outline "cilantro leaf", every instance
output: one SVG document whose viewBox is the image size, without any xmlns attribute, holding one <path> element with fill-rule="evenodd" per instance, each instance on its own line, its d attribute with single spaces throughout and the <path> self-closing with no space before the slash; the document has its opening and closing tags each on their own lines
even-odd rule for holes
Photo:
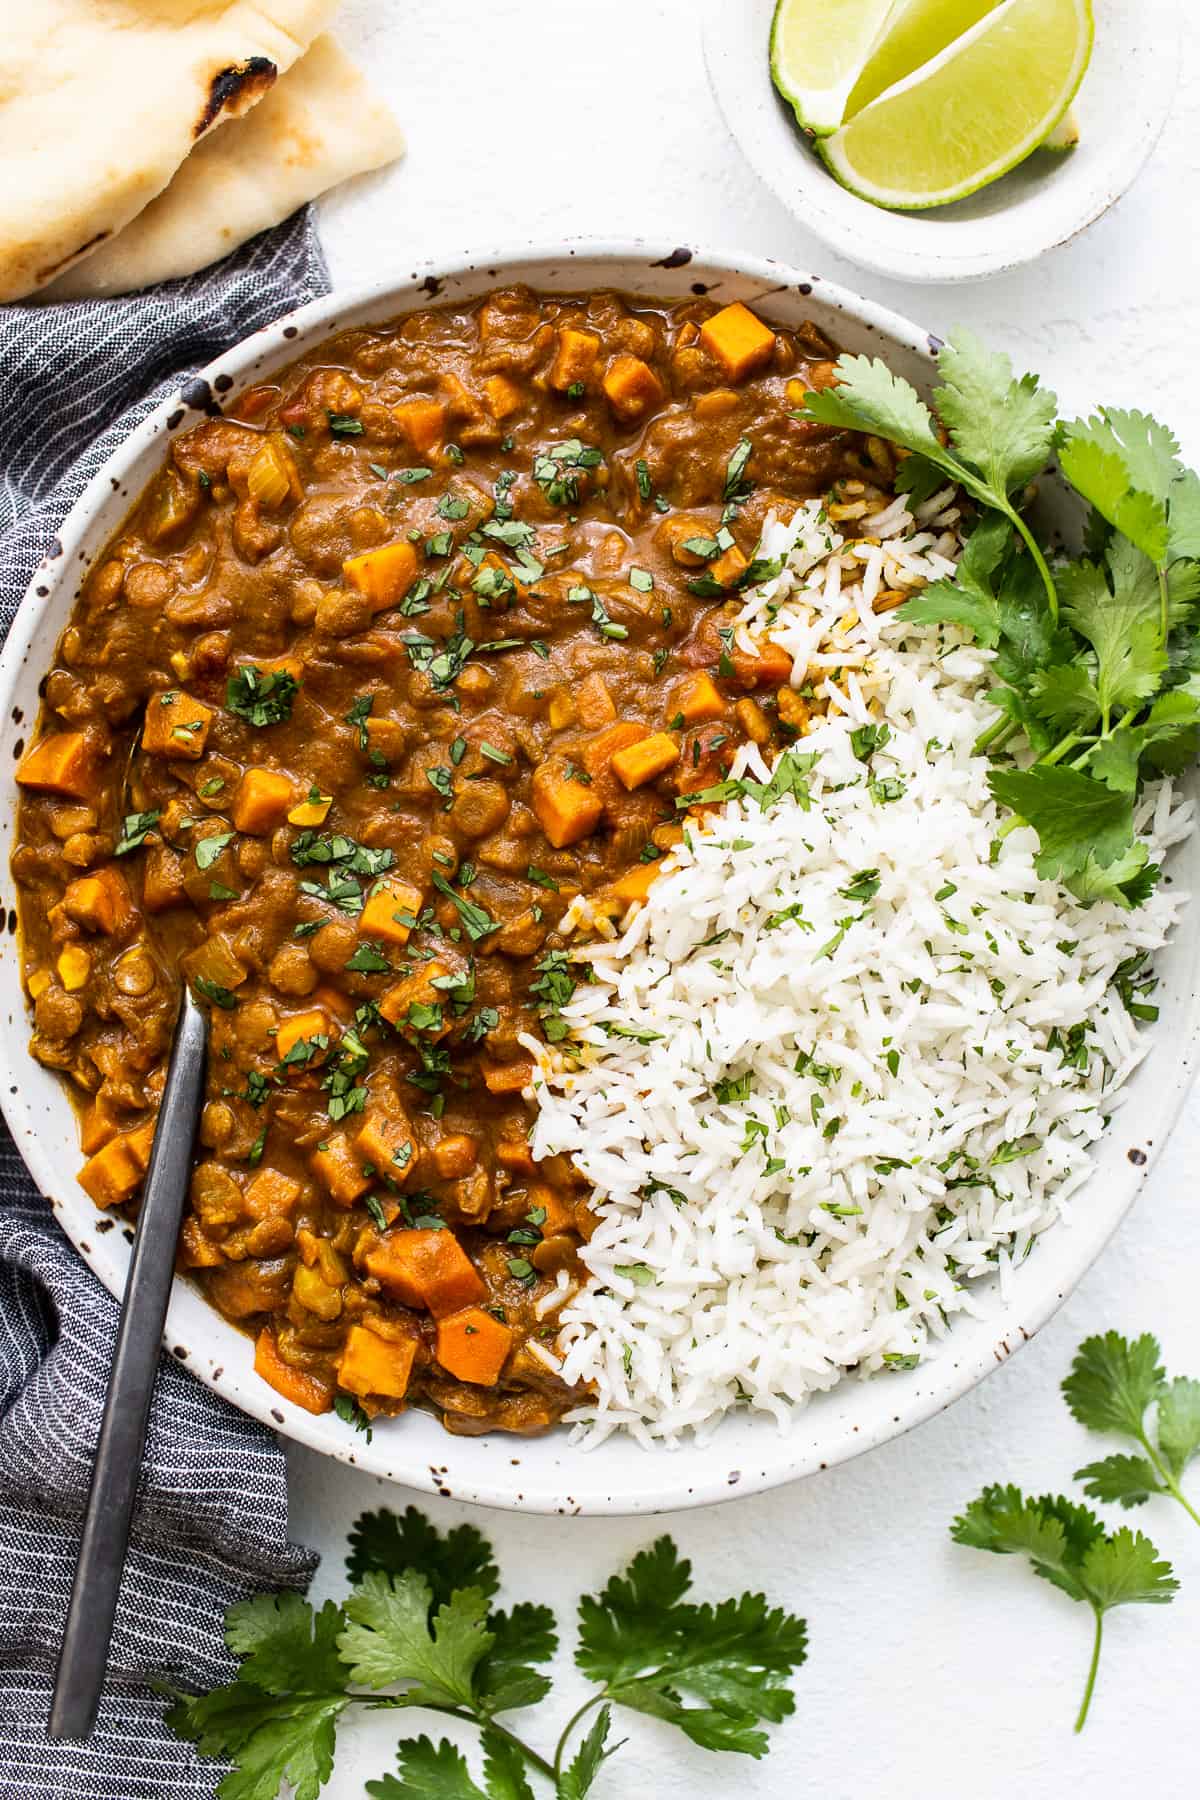
<svg viewBox="0 0 1200 1800">
<path fill-rule="evenodd" d="M 908 600 L 900 610 L 901 618 L 917 623 L 951 623 L 969 631 L 984 648 L 996 648 L 1002 634 L 999 606 L 992 582 L 1007 549 L 1011 535 L 1010 525 L 1002 515 L 985 515 L 966 542 L 956 570 L 955 579 L 938 581 Z"/>
<path fill-rule="evenodd" d="M 1043 879 L 1058 879 L 1080 874 L 1092 858 L 1100 868 L 1107 868 L 1127 852 L 1133 840 L 1133 809 L 1131 796 L 1115 793 L 1075 769 L 1044 765 L 1025 770 L 992 770 L 987 780 L 996 799 L 1038 832 L 1042 847 L 1035 866 Z"/>
<path fill-rule="evenodd" d="M 1065 618 L 1095 649 L 1097 660 L 1096 687 L 1106 733 L 1115 707 L 1136 710 L 1156 693 L 1167 666 L 1167 648 L 1162 631 L 1160 589 L 1154 569 L 1146 559 L 1115 540 L 1109 551 L 1108 581 L 1105 570 L 1084 560 L 1061 569 L 1057 578 Z"/>
<path fill-rule="evenodd" d="M 1090 1431 L 1118 1433 L 1140 1439 L 1147 1410 L 1160 1397 L 1165 1381 L 1158 1341 L 1148 1333 L 1130 1342 L 1113 1330 L 1101 1336 L 1091 1336 L 1081 1344 L 1061 1389 L 1073 1416 Z"/>
<path fill-rule="evenodd" d="M 1146 1503 L 1151 1495 L 1166 1491 L 1159 1482 L 1152 1466 L 1145 1457 L 1122 1453 L 1118 1453 L 1077 1470 L 1074 1479 L 1084 1482 L 1084 1492 L 1090 1497 L 1106 1503 L 1117 1503 L 1127 1508 Z"/>
<path fill-rule="evenodd" d="M 607 1704 L 600 1709 L 590 1729 L 581 1742 L 577 1754 L 559 1778 L 557 1800 L 586 1800 L 605 1760 L 620 1748 L 620 1744 L 608 1746 L 607 1741 L 611 1723 L 611 1708 Z"/>
<path fill-rule="evenodd" d="M 339 1648 L 355 1684 L 376 1689 L 400 1682 L 412 1682 L 404 1698 L 409 1705 L 474 1707 L 474 1671 L 493 1641 L 486 1629 L 486 1597 L 479 1588 L 460 1588 L 430 1616 L 431 1587 L 424 1577 L 411 1570 L 398 1578 L 369 1571 L 344 1605 L 348 1622 L 338 1638 Z"/>
<path fill-rule="evenodd" d="M 536 1704 L 550 1691 L 550 1679 L 531 1665 L 548 1661 L 557 1653 L 558 1637 L 554 1615 L 547 1607 L 520 1602 L 509 1611 L 494 1611 L 488 1615 L 487 1626 L 493 1645 L 481 1661 L 476 1672 L 476 1689 L 481 1703 L 490 1712 L 499 1712 Z"/>
<path fill-rule="evenodd" d="M 1200 553 L 1190 528 L 1195 479 L 1179 462 L 1179 445 L 1171 432 L 1143 412 L 1103 409 L 1090 419 L 1073 421 L 1060 428 L 1059 465 L 1072 486 L 1112 525 L 1158 567 L 1177 557 Z M 1176 506 L 1181 513 L 1176 530 Z"/>
<path fill-rule="evenodd" d="M 614 1576 L 598 1597 L 584 1596 L 579 1607 L 580 1639 L 575 1661 L 586 1674 L 603 1683 L 609 1698 L 679 1726 L 693 1741 L 712 1749 L 735 1749 L 759 1757 L 767 1748 L 766 1735 L 756 1728 L 759 1720 L 778 1721 L 794 1711 L 795 1701 L 786 1678 L 806 1657 L 806 1633 L 803 1621 L 768 1607 L 762 1595 L 750 1594 L 712 1606 L 687 1603 L 684 1598 L 691 1584 L 691 1568 L 666 1537 L 633 1559 L 624 1576 Z M 686 1705 L 683 1694 L 700 1700 L 700 1706 Z"/>
<path fill-rule="evenodd" d="M 1171 1475 L 1178 1481 L 1188 1465 L 1200 1452 L 1200 1381 L 1180 1377 L 1169 1382 L 1158 1397 L 1157 1430 L 1159 1451 Z"/>
<path fill-rule="evenodd" d="M 433 1606 L 445 1604 L 458 1587 L 477 1588 L 489 1598 L 497 1592 L 500 1578 L 491 1544 L 473 1525 L 463 1524 L 442 1533 L 414 1506 L 409 1506 L 401 1516 L 387 1509 L 361 1514 L 350 1532 L 350 1550 L 346 1560 L 347 1576 L 356 1583 L 369 1571 L 400 1577 L 412 1571 L 421 1574 L 429 1584 Z"/>
<path fill-rule="evenodd" d="M 424 1734 L 401 1742 L 398 1752 L 399 1776 L 388 1775 L 365 1784 L 367 1793 L 375 1800 L 489 1800 L 471 1778 L 466 1759 L 448 1739 L 442 1739 L 436 1745 Z"/>
<path fill-rule="evenodd" d="M 1088 1604 L 1095 1618 L 1093 1655 L 1075 1730 L 1082 1730 L 1090 1707 L 1100 1655 L 1105 1614 L 1117 1606 L 1136 1603 L 1160 1604 L 1172 1601 L 1179 1586 L 1170 1566 L 1147 1538 L 1124 1527 L 1106 1535 L 1102 1522 L 1089 1510 L 1062 1497 L 1026 1498 L 1018 1487 L 991 1485 L 951 1525 L 951 1535 L 958 1544 L 998 1554 L 1025 1554 L 1036 1572 L 1074 1600 Z"/>
<path fill-rule="evenodd" d="M 1051 453 L 1057 414 L 1057 396 L 1039 385 L 1038 378 L 1029 373 L 1016 380 L 1009 356 L 988 351 L 972 333 L 960 327 L 951 333 L 937 359 L 943 382 L 934 392 L 934 402 L 958 454 L 981 473 L 992 490 L 1003 493 L 1025 487 L 1045 466 Z"/>
<path fill-rule="evenodd" d="M 258 729 L 285 721 L 291 716 L 294 699 L 301 685 L 288 670 L 264 671 L 252 663 L 239 667 L 227 682 L 226 701 L 228 709 Z"/>
<path fill-rule="evenodd" d="M 1157 885 L 1161 872 L 1158 866 L 1150 864 L 1148 848 L 1143 842 L 1135 842 L 1111 864 L 1102 866 L 1091 853 L 1082 868 L 1065 880 L 1066 888 L 1086 907 L 1104 900 L 1128 911 L 1141 905 Z"/>
<path fill-rule="evenodd" d="M 317 1690 L 344 1686 L 346 1672 L 337 1649 L 338 1628 L 344 1623 L 340 1609 L 330 1600 L 316 1614 L 310 1604 L 293 1591 L 259 1596 L 235 1605 L 226 1616 L 225 1637 L 230 1650 L 243 1659 L 238 1678 L 275 1695 L 299 1689 Z"/>
<path fill-rule="evenodd" d="M 489 1800 L 535 1800 L 535 1796 L 526 1776 L 521 1751 L 511 1742 L 492 1729 L 484 1728 L 481 1738 L 484 1755 L 484 1772 Z"/>
</svg>

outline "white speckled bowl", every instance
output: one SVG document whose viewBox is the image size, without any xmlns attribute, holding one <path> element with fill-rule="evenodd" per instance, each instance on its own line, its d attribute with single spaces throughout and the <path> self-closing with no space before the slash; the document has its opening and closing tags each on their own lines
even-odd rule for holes
<svg viewBox="0 0 1200 1800">
<path fill-rule="evenodd" d="M 1078 1281 L 1134 1200 L 1187 1092 L 1200 1038 L 1200 918 L 1192 914 L 1163 960 L 1164 986 L 1160 1043 L 1102 1149 L 1096 1176 L 1074 1205 L 1074 1223 L 1051 1231 L 1014 1278 L 1012 1297 L 983 1321 L 961 1320 L 941 1353 L 916 1371 L 845 1383 L 810 1406 L 787 1436 L 765 1418 L 733 1417 L 703 1446 L 651 1453 L 615 1437 L 588 1454 L 570 1448 L 565 1431 L 530 1441 L 503 1437 L 455 1439 L 421 1411 L 376 1427 L 371 1443 L 332 1414 L 316 1418 L 282 1399 L 253 1374 L 251 1341 L 212 1311 L 187 1282 L 176 1282 L 164 1341 L 172 1354 L 229 1401 L 300 1442 L 412 1488 L 516 1510 L 609 1513 L 680 1509 L 774 1486 L 851 1457 L 923 1421 L 958 1398 L 1032 1335 Z M 517 279 L 553 293 L 609 287 L 674 299 L 697 291 L 748 302 L 783 324 L 812 318 L 849 351 L 879 352 L 912 381 L 928 384 L 933 343 L 918 327 L 839 288 L 774 263 L 630 242 L 496 253 L 460 267 L 416 270 L 408 282 L 316 301 L 231 349 L 150 416 L 102 468 L 78 502 L 32 582 L 0 658 L 0 755 L 11 769 L 36 719 L 39 685 L 84 573 L 159 465 L 172 434 L 195 424 L 221 398 L 266 377 L 346 326 L 383 322 L 432 300 L 469 300 L 497 284 Z M 123 1221 L 99 1214 L 78 1186 L 77 1126 L 62 1083 L 27 1051 L 28 1022 L 10 910 L 10 931 L 0 941 L 0 1105 L 37 1183 L 87 1262 L 114 1294 L 124 1288 L 131 1235 Z M 0 868 L 13 906 L 9 867 L 16 806 L 16 786 L 9 782 L 0 805 Z M 1177 858 L 1176 876 L 1200 888 L 1200 836 Z"/>
<path fill-rule="evenodd" d="M 839 254 L 864 267 L 907 281 L 947 282 L 991 276 L 1027 263 L 1074 238 L 1104 214 L 1131 185 L 1154 147 L 1171 108 L 1180 60 L 1181 12 L 1178 0 L 1093 0 L 1096 28 L 1092 60 L 1074 105 L 1083 131 L 1079 146 L 1067 156 L 1038 152 L 1009 174 L 966 200 L 918 214 L 882 210 L 842 188 L 804 141 L 791 110 L 773 88 L 768 62 L 768 38 L 777 0 L 704 0 L 704 50 L 710 81 L 729 130 L 754 170 L 798 221 Z"/>
</svg>

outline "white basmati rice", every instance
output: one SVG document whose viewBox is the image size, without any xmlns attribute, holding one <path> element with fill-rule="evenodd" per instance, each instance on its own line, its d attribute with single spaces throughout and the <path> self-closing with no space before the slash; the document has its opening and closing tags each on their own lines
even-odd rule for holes
<svg viewBox="0 0 1200 1800">
<path fill-rule="evenodd" d="M 767 532 L 762 553 L 787 555 L 785 572 L 749 596 L 740 630 L 770 628 L 829 707 L 799 748 L 818 759 L 808 779 L 812 804 L 734 797 L 681 847 L 621 935 L 581 949 L 596 973 L 566 1009 L 583 1058 L 538 1046 L 536 1157 L 566 1151 L 592 1185 L 601 1222 L 583 1256 L 592 1278 L 557 1314 L 565 1379 L 591 1384 L 595 1398 L 571 1416 L 588 1444 L 621 1427 L 649 1444 L 709 1430 L 739 1402 L 787 1420 L 806 1397 L 855 1372 L 907 1365 L 943 1337 L 956 1312 L 981 1310 L 970 1283 L 1019 1263 L 1089 1174 L 1092 1146 L 1148 1043 L 1110 984 L 1125 959 L 1162 946 L 1184 902 L 1166 883 L 1135 913 L 1104 904 L 1086 910 L 1034 872 L 1034 834 L 1013 830 L 994 854 L 1000 819 L 972 744 L 986 720 L 987 652 L 872 610 L 875 595 L 914 588 L 953 569 L 956 512 L 948 489 L 911 515 L 903 499 L 855 526 L 880 542 L 846 545 L 815 502 Z M 1158 860 L 1192 828 L 1192 809 L 1163 784 L 1146 793 L 1138 820 Z M 852 732 L 882 720 L 892 734 L 867 765 L 856 753 Z M 733 771 L 764 781 L 770 774 L 752 747 Z"/>
</svg>

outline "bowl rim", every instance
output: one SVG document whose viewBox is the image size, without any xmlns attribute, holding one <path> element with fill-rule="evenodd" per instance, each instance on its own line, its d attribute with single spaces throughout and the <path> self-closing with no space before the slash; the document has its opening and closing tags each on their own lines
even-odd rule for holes
<svg viewBox="0 0 1200 1800">
<path fill-rule="evenodd" d="M 516 1439 L 445 1437 L 442 1461 L 429 1462 L 430 1444 L 412 1430 L 412 1414 L 368 1444 L 333 1413 L 314 1416 L 284 1400 L 254 1374 L 248 1358 L 243 1373 L 190 1337 L 182 1317 L 190 1294 L 225 1333 L 252 1344 L 177 1277 L 173 1283 L 163 1346 L 209 1387 L 272 1430 L 387 1480 L 503 1510 L 623 1515 L 681 1510 L 783 1485 L 872 1449 L 943 1411 L 1032 1337 L 1074 1288 L 1124 1217 L 1182 1107 L 1200 1048 L 1200 994 L 1172 1079 L 1161 1081 L 1145 1145 L 1091 1225 L 1070 1227 L 1077 1252 L 1068 1272 L 996 1305 L 991 1329 L 972 1350 L 952 1357 L 942 1351 L 914 1371 L 888 1376 L 893 1404 L 866 1406 L 874 1422 L 848 1424 L 815 1440 L 802 1430 L 784 1434 L 764 1415 L 753 1463 L 731 1471 L 711 1438 L 703 1474 L 683 1482 L 679 1453 L 619 1439 L 629 1455 L 644 1458 L 634 1490 L 573 1495 L 552 1458 L 550 1480 L 524 1466 Z M 40 660 L 41 612 L 55 584 L 76 583 L 79 561 L 107 541 L 115 527 L 101 521 L 145 453 L 214 410 L 214 395 L 237 395 L 264 360 L 284 367 L 365 310 L 381 322 L 433 303 L 446 283 L 466 282 L 476 295 L 511 280 L 550 280 L 546 265 L 612 265 L 611 288 L 654 295 L 656 270 L 681 270 L 762 285 L 761 300 L 788 289 L 836 310 L 882 340 L 884 352 L 906 350 L 931 369 L 940 340 L 890 309 L 779 261 L 727 251 L 665 245 L 650 239 L 578 239 L 546 245 L 532 240 L 482 252 L 463 262 L 425 259 L 407 276 L 340 290 L 308 302 L 222 352 L 163 401 L 116 447 L 73 504 L 46 556 L 34 572 L 0 654 L 0 730 L 13 736 L 14 698 L 31 655 Z M 125 1231 L 101 1236 L 75 1173 L 44 1140 L 26 1091 L 29 1080 L 46 1074 L 29 1054 L 27 1012 L 21 1005 L 0 1032 L 0 1107 L 26 1164 L 76 1248 L 114 1297 L 122 1291 L 129 1253 L 116 1248 Z M 571 1467 L 590 1453 L 571 1446 L 564 1430 L 556 1438 Z M 841 1382 L 838 1387 L 866 1394 L 879 1384 Z"/>
</svg>

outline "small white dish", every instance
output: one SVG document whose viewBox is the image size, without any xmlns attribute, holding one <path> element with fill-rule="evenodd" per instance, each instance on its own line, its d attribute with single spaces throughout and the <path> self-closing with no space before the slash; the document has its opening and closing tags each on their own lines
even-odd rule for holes
<svg viewBox="0 0 1200 1800">
<path fill-rule="evenodd" d="M 1132 184 L 1156 144 L 1172 105 L 1181 54 L 1181 15 L 1178 0 L 1095 0 L 1096 30 L 1092 60 L 1074 105 L 1081 127 L 1081 144 L 1068 154 L 1039 151 L 1005 177 L 967 199 L 924 213 L 892 212 L 870 204 L 842 188 L 806 144 L 792 112 L 773 87 L 768 62 L 768 40 L 776 0 L 706 0 L 703 42 L 709 78 L 728 128 L 754 170 L 796 219 L 839 254 L 880 274 L 911 281 L 948 282 L 992 276 L 1031 261 L 1074 238 L 1104 214 Z"/>
<path fill-rule="evenodd" d="M 413 1489 L 516 1511 L 615 1515 L 680 1510 L 778 1486 L 865 1452 L 931 1417 L 958 1399 L 1030 1339 L 1076 1285 L 1130 1208 L 1188 1093 L 1200 1059 L 1200 907 L 1191 907 L 1157 963 L 1162 1013 L 1150 1059 L 1133 1077 L 1113 1125 L 1097 1147 L 1095 1173 L 1071 1203 L 1070 1220 L 1045 1233 L 1002 1295 L 995 1283 L 979 1284 L 980 1316 L 961 1315 L 939 1351 L 914 1370 L 843 1382 L 798 1412 L 791 1431 L 781 1433 L 769 1415 L 731 1414 L 708 1441 L 650 1451 L 617 1434 L 587 1453 L 571 1446 L 566 1429 L 535 1438 L 452 1436 L 426 1411 L 378 1423 L 369 1440 L 332 1412 L 314 1417 L 269 1388 L 253 1371 L 253 1340 L 208 1306 L 193 1283 L 175 1280 L 164 1345 L 199 1378 L 251 1416 L 312 1449 Z M 605 288 L 671 299 L 706 293 L 721 303 L 740 300 L 782 325 L 811 320 L 850 353 L 883 356 L 894 371 L 929 391 L 939 342 L 918 325 L 838 286 L 775 261 L 630 239 L 485 251 L 460 264 L 427 264 L 370 288 L 326 295 L 230 347 L 153 411 L 97 471 L 69 513 L 32 580 L 0 655 L 0 768 L 13 769 L 36 722 L 42 680 L 88 569 L 164 459 L 173 437 L 342 330 L 386 322 L 432 303 L 463 302 L 513 281 L 558 294 Z M 123 1217 L 99 1212 L 78 1183 L 78 1123 L 63 1081 L 30 1055 L 11 869 L 18 791 L 11 778 L 0 785 L 0 898 L 11 925 L 0 937 L 0 1107 L 32 1176 L 80 1253 L 113 1294 L 124 1291 L 133 1232 Z M 1200 893 L 1200 836 L 1198 832 L 1172 858 L 1172 878 Z"/>
</svg>

